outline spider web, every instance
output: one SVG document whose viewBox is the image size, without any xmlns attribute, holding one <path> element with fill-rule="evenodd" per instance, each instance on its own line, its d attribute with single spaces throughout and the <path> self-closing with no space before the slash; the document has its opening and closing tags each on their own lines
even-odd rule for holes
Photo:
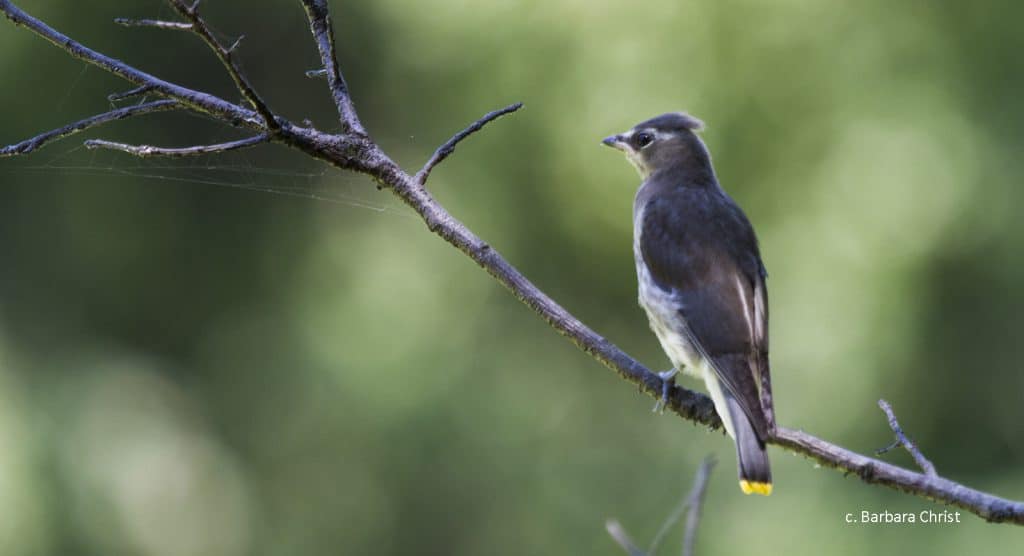
<svg viewBox="0 0 1024 556">
<path fill-rule="evenodd" d="M 89 150 L 80 144 L 38 164 L 29 164 L 17 159 L 9 159 L 0 166 L 0 173 L 51 176 L 121 176 L 156 182 L 199 184 L 237 190 L 295 197 L 371 211 L 382 214 L 412 219 L 418 218 L 409 208 L 385 194 L 378 192 L 367 178 L 360 176 L 347 176 L 333 168 L 317 163 L 290 168 L 275 168 L 257 164 L 251 150 L 178 159 L 158 158 L 138 158 L 123 153 L 100 150 Z"/>
</svg>

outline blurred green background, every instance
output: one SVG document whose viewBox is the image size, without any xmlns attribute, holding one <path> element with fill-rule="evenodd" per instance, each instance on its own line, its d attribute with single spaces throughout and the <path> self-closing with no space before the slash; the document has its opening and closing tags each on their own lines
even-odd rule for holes
<svg viewBox="0 0 1024 556">
<path fill-rule="evenodd" d="M 3 555 L 620 554 L 603 528 L 613 516 L 644 542 L 686 492 L 701 458 L 718 454 L 698 544 L 698 554 L 952 554 L 1024 551 L 1021 528 L 988 524 L 968 514 L 953 525 L 848 525 L 846 512 L 942 510 L 942 506 L 857 481 L 772 448 L 776 493 L 766 500 L 739 493 L 731 441 L 674 417 L 651 414 L 652 401 L 572 346 L 366 178 L 334 171 L 278 146 L 178 163 L 86 150 L 78 136 L 21 159 L 0 160 L 0 549 Z M 407 169 L 414 170 L 451 134 L 490 109 L 523 100 L 527 108 L 470 139 L 433 175 L 429 187 L 448 208 L 569 310 L 653 369 L 667 364 L 636 303 L 630 217 L 637 176 L 620 155 L 599 145 L 600 138 L 664 111 L 687 110 L 703 119 L 720 180 L 755 222 L 769 271 L 773 372 L 779 421 L 868 454 L 892 439 L 875 400 L 885 396 L 942 475 L 1017 500 L 1024 498 L 1024 340 L 1024 187 L 1024 68 L 1020 2 L 671 2 L 366 0 L 333 3 L 340 54 L 358 109 L 373 136 Z M 337 128 L 326 85 L 302 75 L 319 64 L 298 2 L 203 2 L 208 19 L 226 38 L 246 34 L 240 52 L 246 71 L 271 105 L 291 119 Z M 10 143 L 108 108 L 107 94 L 129 87 L 0 20 L 0 143 Z M 113 17 L 172 17 L 161 0 L 66 2 L 22 2 L 30 12 L 84 43 L 168 79 L 238 99 L 222 69 L 194 36 L 113 26 Z M 190 115 L 169 113 L 108 126 L 86 136 L 172 146 L 228 140 L 239 133 Z M 674 530 L 661 554 L 677 553 L 681 531 Z M 912 466 L 905 453 L 891 452 L 885 459 Z"/>
</svg>

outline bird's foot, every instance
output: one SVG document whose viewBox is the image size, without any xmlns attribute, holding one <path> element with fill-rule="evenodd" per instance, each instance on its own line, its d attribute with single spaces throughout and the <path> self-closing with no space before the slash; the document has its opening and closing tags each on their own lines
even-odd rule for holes
<svg viewBox="0 0 1024 556">
<path fill-rule="evenodd" d="M 657 373 L 657 374 L 662 380 L 662 393 L 661 397 L 652 409 L 652 412 L 663 414 L 665 408 L 668 404 L 671 391 L 675 384 L 675 377 L 678 372 L 677 368 Z"/>
</svg>

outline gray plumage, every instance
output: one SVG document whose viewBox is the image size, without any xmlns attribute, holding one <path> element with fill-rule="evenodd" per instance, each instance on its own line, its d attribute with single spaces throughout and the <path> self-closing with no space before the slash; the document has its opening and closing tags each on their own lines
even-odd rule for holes
<svg viewBox="0 0 1024 556">
<path fill-rule="evenodd" d="M 702 127 L 699 121 L 685 114 L 666 114 L 638 124 L 626 133 L 607 138 L 604 143 L 624 151 L 644 179 L 634 201 L 634 252 L 639 285 L 639 302 L 648 315 L 651 326 L 675 368 L 703 378 L 729 435 L 736 440 L 741 486 L 745 492 L 770 493 L 771 476 L 765 444 L 772 421 L 768 361 L 766 274 L 753 228 L 743 212 L 718 184 L 707 148 L 694 132 Z"/>
</svg>

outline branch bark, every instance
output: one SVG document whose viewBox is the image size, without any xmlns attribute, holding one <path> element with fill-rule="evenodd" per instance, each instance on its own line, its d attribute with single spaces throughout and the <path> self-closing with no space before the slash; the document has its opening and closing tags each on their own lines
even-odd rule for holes
<svg viewBox="0 0 1024 556">
<path fill-rule="evenodd" d="M 361 135 L 367 135 L 359 119 L 348 91 L 348 87 L 338 64 L 332 23 L 327 0 L 301 0 L 309 22 L 311 31 L 316 42 L 330 90 L 335 104 L 338 111 L 343 133 L 353 133 Z"/>
<path fill-rule="evenodd" d="M 495 250 L 444 209 L 423 186 L 418 179 L 402 170 L 369 138 L 359 120 L 337 62 L 327 0 L 302 0 L 342 125 L 341 134 L 329 134 L 310 127 L 299 127 L 272 112 L 267 116 L 205 93 L 167 82 L 86 47 L 33 18 L 7 0 L 0 0 L 0 10 L 16 25 L 25 27 L 73 56 L 105 70 L 191 110 L 202 113 L 231 126 L 248 128 L 270 136 L 270 140 L 299 150 L 337 168 L 363 173 L 373 178 L 380 188 L 387 188 L 419 214 L 429 230 L 469 257 L 550 325 L 586 353 L 656 399 L 662 396 L 662 379 L 585 325 L 533 284 Z M 915 495 L 959 507 L 990 521 L 1024 525 L 1024 504 L 975 490 L 941 477 L 915 472 L 854 452 L 798 430 L 779 427 L 769 442 L 792 452 L 801 454 L 823 465 L 856 475 L 867 483 L 880 484 Z M 667 407 L 685 419 L 716 429 L 722 425 L 708 397 L 677 386 L 671 388 Z M 11 145 L 3 150 L 9 155 L 24 153 Z M 482 126 L 486 117 L 476 122 Z M 57 133 L 51 139 L 65 136 Z"/>
</svg>

